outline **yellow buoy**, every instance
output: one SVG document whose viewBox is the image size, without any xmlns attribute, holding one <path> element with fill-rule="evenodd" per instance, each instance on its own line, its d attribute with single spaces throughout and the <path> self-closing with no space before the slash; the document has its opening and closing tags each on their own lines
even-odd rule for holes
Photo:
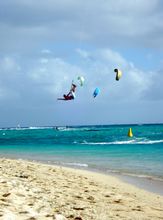
<svg viewBox="0 0 163 220">
<path fill-rule="evenodd" d="M 133 137 L 132 129 L 130 128 L 129 127 L 128 136 L 129 137 Z"/>
</svg>

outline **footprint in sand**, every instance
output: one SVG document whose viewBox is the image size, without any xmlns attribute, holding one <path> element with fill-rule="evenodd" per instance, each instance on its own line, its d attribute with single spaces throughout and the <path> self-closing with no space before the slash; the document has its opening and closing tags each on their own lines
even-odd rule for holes
<svg viewBox="0 0 163 220">
<path fill-rule="evenodd" d="M 78 195 L 75 195 L 77 196 L 73 196 L 78 199 L 83 199 L 83 197 Z"/>
<path fill-rule="evenodd" d="M 137 206 L 134 208 L 131 209 L 134 211 L 143 211 L 143 210 L 141 206 Z"/>
<path fill-rule="evenodd" d="M 88 198 L 87 196 L 87 201 L 88 199 L 90 203 L 96 203 L 95 198 L 93 196 L 89 196 Z"/>
<path fill-rule="evenodd" d="M 84 207 L 73 207 L 74 210 L 84 210 L 86 208 Z"/>
</svg>

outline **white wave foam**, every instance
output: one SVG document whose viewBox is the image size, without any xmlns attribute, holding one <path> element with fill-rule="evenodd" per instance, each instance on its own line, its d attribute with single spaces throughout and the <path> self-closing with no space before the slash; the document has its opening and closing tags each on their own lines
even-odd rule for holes
<svg viewBox="0 0 163 220">
<path fill-rule="evenodd" d="M 134 140 L 119 141 L 109 142 L 84 142 L 81 144 L 86 145 L 86 144 L 89 145 L 118 145 L 133 144 L 150 144 L 163 143 L 163 140 L 144 140 L 140 141 L 136 139 L 132 139 Z"/>
<path fill-rule="evenodd" d="M 77 163 L 73 162 L 72 163 L 68 162 L 66 163 L 61 163 L 64 165 L 76 166 L 83 167 L 88 167 L 88 164 Z"/>
<path fill-rule="evenodd" d="M 33 126 L 26 128 L 28 129 L 32 129 L 30 130 L 39 129 L 52 129 L 54 127 L 31 127 Z"/>
<path fill-rule="evenodd" d="M 86 141 L 80 144 L 87 145 L 109 145 L 113 143 L 111 142 L 86 142 Z"/>
<path fill-rule="evenodd" d="M 21 130 L 31 130 L 44 129 L 51 129 L 54 127 L 13 127 L 9 128 L 1 128 L 0 130 L 18 130 L 16 131 Z"/>
<path fill-rule="evenodd" d="M 56 129 L 60 131 L 86 131 L 89 130 L 84 128 L 80 128 L 66 127 L 57 127 Z"/>
<path fill-rule="evenodd" d="M 135 144 L 136 143 L 135 140 L 130 140 L 126 141 L 117 141 L 110 143 L 113 144 L 117 144 L 121 145 L 122 144 Z"/>
<path fill-rule="evenodd" d="M 122 141 L 108 142 L 86 142 L 86 141 L 81 144 L 85 145 L 87 144 L 88 145 L 107 145 L 118 144 L 116 145 L 121 144 L 129 144 L 134 143 L 132 140 L 130 141 Z"/>
<path fill-rule="evenodd" d="M 146 140 L 148 141 L 143 141 L 137 142 L 140 144 L 152 144 L 159 143 L 163 143 L 163 140 Z"/>
</svg>

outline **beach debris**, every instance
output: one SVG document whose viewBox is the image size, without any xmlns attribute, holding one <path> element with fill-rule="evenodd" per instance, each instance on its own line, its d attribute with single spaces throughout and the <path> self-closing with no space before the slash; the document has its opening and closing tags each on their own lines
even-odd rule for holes
<svg viewBox="0 0 163 220">
<path fill-rule="evenodd" d="M 117 196 L 113 199 L 114 204 L 115 203 L 122 203 L 122 197 L 123 196 L 119 195 Z"/>
<path fill-rule="evenodd" d="M 67 216 L 68 219 L 72 219 L 73 218 L 74 220 L 74 214 L 69 214 L 71 215 Z"/>
<path fill-rule="evenodd" d="M 93 201 L 96 199 L 92 196 L 90 196 L 86 199 Z"/>
<path fill-rule="evenodd" d="M 20 211 L 19 214 L 28 214 L 29 212 L 25 210 L 24 211 Z"/>
<path fill-rule="evenodd" d="M 111 197 L 111 195 L 110 194 L 106 194 L 105 197 Z"/>
<path fill-rule="evenodd" d="M 83 197 L 79 195 L 76 195 L 75 198 L 79 199 L 83 199 Z"/>
<path fill-rule="evenodd" d="M 134 211 L 143 211 L 143 210 L 141 206 L 137 206 L 134 208 L 131 209 Z"/>
<path fill-rule="evenodd" d="M 86 208 L 84 207 L 73 207 L 74 210 L 84 210 Z"/>
<path fill-rule="evenodd" d="M 116 74 L 116 79 L 115 77 L 116 81 L 119 81 L 120 77 L 121 79 L 122 73 L 119 69 L 114 69 L 114 71 Z"/>
<path fill-rule="evenodd" d="M 26 174 L 22 173 L 18 175 L 16 173 L 15 177 L 23 178 L 27 179 L 29 176 Z"/>
<path fill-rule="evenodd" d="M 121 203 L 122 201 L 122 199 L 118 198 L 113 201 L 116 203 Z"/>
<path fill-rule="evenodd" d="M 21 175 L 18 177 L 27 179 L 28 177 L 28 175 Z"/>
<path fill-rule="evenodd" d="M 74 220 L 82 220 L 82 217 L 78 216 L 77 218 L 76 216 Z"/>
<path fill-rule="evenodd" d="M 28 220 L 36 220 L 36 218 L 35 217 L 32 217 L 28 218 Z"/>
<path fill-rule="evenodd" d="M 133 137 L 132 129 L 130 128 L 129 127 L 128 136 L 129 137 Z"/>
<path fill-rule="evenodd" d="M 1 196 L 5 197 L 8 197 L 11 193 L 6 193 Z"/>
</svg>

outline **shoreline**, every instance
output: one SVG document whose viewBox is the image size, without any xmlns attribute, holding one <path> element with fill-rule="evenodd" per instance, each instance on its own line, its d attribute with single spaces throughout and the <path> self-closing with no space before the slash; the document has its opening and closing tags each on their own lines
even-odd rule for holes
<svg viewBox="0 0 163 220">
<path fill-rule="evenodd" d="M 119 219 L 162 219 L 163 213 L 163 196 L 162 196 L 146 191 L 135 186 L 124 182 L 118 178 L 110 175 L 84 170 L 36 162 L 30 162 L 26 160 L 0 158 L 0 186 L 1 190 L 0 195 L 0 219 L 38 219 L 75 220 L 85 220 L 94 219 L 98 220 Z"/>
<path fill-rule="evenodd" d="M 124 182 L 128 183 L 137 187 L 146 191 L 157 194 L 163 196 L 163 180 L 159 180 L 148 177 L 141 177 L 128 175 L 122 174 L 118 174 L 120 175 L 114 175 L 123 181 Z"/>
<path fill-rule="evenodd" d="M 103 175 L 115 177 L 122 181 L 126 183 L 128 183 L 140 189 L 142 189 L 149 192 L 158 194 L 159 195 L 163 196 L 163 179 L 154 177 L 153 176 L 137 175 L 132 174 L 128 173 L 113 172 L 109 171 L 108 172 L 99 170 L 98 169 L 94 169 L 87 167 L 80 167 L 68 165 L 59 165 L 48 163 L 48 164 L 65 167 L 66 168 L 70 168 L 78 170 L 88 171 L 99 174 L 103 174 Z"/>
<path fill-rule="evenodd" d="M 52 161 L 47 161 L 35 160 L 32 162 L 40 163 L 57 166 L 60 166 L 64 168 L 68 168 L 78 170 L 89 171 L 94 173 L 101 174 L 118 178 L 120 180 L 126 183 L 128 183 L 140 189 L 163 196 L 163 179 L 152 176 L 138 175 L 133 175 L 135 174 L 116 172 L 106 171 L 88 167 L 86 166 L 78 166 L 65 164 L 55 163 L 50 162 Z"/>
<path fill-rule="evenodd" d="M 116 172 L 101 170 L 96 168 L 92 168 L 85 166 L 79 166 L 63 163 L 59 163 L 46 160 L 31 159 L 25 158 L 11 157 L 11 155 L 8 156 L 10 157 L 5 157 L 5 154 L 4 157 L 0 157 L 0 161 L 2 159 L 20 160 L 29 162 L 42 164 L 56 166 L 60 167 L 73 169 L 78 170 L 88 171 L 99 174 L 102 174 L 115 177 L 119 179 L 124 182 L 128 183 L 139 188 L 139 189 L 143 189 L 146 191 L 158 194 L 159 195 L 163 196 L 163 179 L 158 178 L 154 176 L 150 176 L 140 175 L 133 174 L 120 172 Z"/>
</svg>

